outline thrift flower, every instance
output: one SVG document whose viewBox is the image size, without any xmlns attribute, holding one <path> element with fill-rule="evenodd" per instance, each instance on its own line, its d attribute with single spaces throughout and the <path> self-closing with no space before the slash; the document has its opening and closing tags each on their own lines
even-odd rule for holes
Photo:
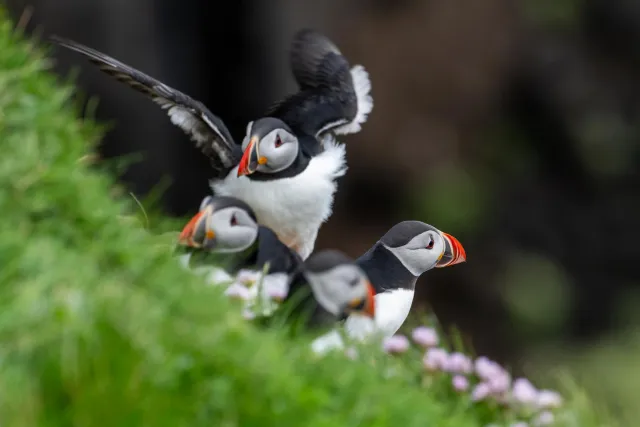
<svg viewBox="0 0 640 427">
<path fill-rule="evenodd" d="M 505 393 L 509 389 L 511 382 L 511 375 L 501 366 L 496 362 L 489 359 L 486 357 L 482 356 L 477 358 L 474 364 L 476 374 L 490 386 L 491 393 L 498 394 Z"/>
<path fill-rule="evenodd" d="M 428 349 L 423 359 L 423 364 L 427 370 L 432 371 L 436 371 L 442 369 L 447 362 L 448 353 L 444 349 L 435 347 Z"/>
<path fill-rule="evenodd" d="M 474 401 L 474 402 L 483 400 L 488 397 L 491 393 L 491 388 L 488 383 L 483 383 L 481 382 L 476 385 L 473 390 L 471 396 L 472 401 Z"/>
<path fill-rule="evenodd" d="M 248 300 L 251 296 L 250 291 L 245 287 L 237 283 L 234 283 L 225 290 L 224 294 L 229 297 L 235 299 Z"/>
<path fill-rule="evenodd" d="M 455 375 L 452 379 L 452 383 L 455 390 L 461 392 L 465 391 L 469 388 L 469 384 L 468 380 L 465 376 L 459 375 Z"/>
<path fill-rule="evenodd" d="M 412 338 L 414 342 L 421 346 L 426 348 L 433 347 L 437 346 L 439 342 L 439 338 L 435 329 L 433 328 L 423 326 L 414 329 L 412 333 Z"/>
<path fill-rule="evenodd" d="M 505 393 L 509 390 L 511 383 L 511 375 L 504 369 L 500 368 L 500 370 L 497 370 L 491 377 L 486 380 L 490 387 L 493 394 L 499 395 Z"/>
<path fill-rule="evenodd" d="M 546 409 L 558 408 L 563 404 L 563 400 L 560 394 L 554 391 L 550 390 L 541 390 L 538 394 L 537 405 L 539 408 Z"/>
<path fill-rule="evenodd" d="M 530 381 L 524 378 L 519 378 L 514 381 L 512 392 L 512 396 L 515 401 L 526 405 L 530 405 L 534 404 L 538 402 L 538 392 L 536 388 L 532 385 Z"/>
<path fill-rule="evenodd" d="M 403 335 L 396 335 L 389 337 L 385 338 L 383 342 L 383 348 L 385 352 L 390 353 L 402 353 L 406 352 L 409 348 L 410 344 L 409 340 Z"/>
<path fill-rule="evenodd" d="M 500 365 L 484 356 L 480 356 L 475 360 L 474 366 L 476 373 L 479 377 L 485 380 L 490 378 L 500 373 L 502 369 Z"/>
<path fill-rule="evenodd" d="M 458 352 L 450 354 L 450 355 L 446 361 L 444 368 L 445 371 L 453 373 L 463 374 L 467 374 L 471 373 L 473 369 L 473 365 L 470 358 L 463 354 Z"/>
<path fill-rule="evenodd" d="M 261 275 L 261 272 L 254 271 L 245 269 L 243 269 L 237 272 L 236 278 L 236 282 L 237 282 L 246 286 L 251 286 L 259 280 Z"/>
<path fill-rule="evenodd" d="M 551 426 L 554 422 L 554 416 L 551 412 L 547 411 L 544 411 L 539 414 L 533 421 L 533 426 L 538 427 Z"/>
</svg>

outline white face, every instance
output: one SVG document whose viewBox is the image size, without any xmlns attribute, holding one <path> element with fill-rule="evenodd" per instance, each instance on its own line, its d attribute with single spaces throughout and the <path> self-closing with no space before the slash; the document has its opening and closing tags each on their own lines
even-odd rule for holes
<svg viewBox="0 0 640 427">
<path fill-rule="evenodd" d="M 281 171 L 287 168 L 294 162 L 297 157 L 299 149 L 298 139 L 292 134 L 281 128 L 271 131 L 258 140 L 251 158 L 258 162 L 254 170 L 266 173 L 273 173 Z M 250 142 L 250 134 L 247 134 L 242 143 L 242 150 L 245 151 Z"/>
<path fill-rule="evenodd" d="M 206 247 L 208 242 L 214 243 L 212 247 L 215 252 L 229 253 L 241 251 L 248 248 L 256 240 L 258 231 L 258 224 L 249 216 L 245 210 L 235 207 L 229 207 L 220 210 L 206 213 L 203 219 L 205 222 L 205 233 L 204 246 Z"/>
<path fill-rule="evenodd" d="M 385 247 L 396 256 L 405 267 L 415 276 L 419 276 L 425 272 L 435 267 L 444 254 L 446 247 L 445 241 L 441 234 L 435 231 L 430 230 L 416 236 L 405 245 L 397 248 Z"/>
<path fill-rule="evenodd" d="M 327 271 L 313 273 L 305 270 L 304 274 L 312 289 L 314 296 L 320 305 L 327 311 L 336 316 L 340 315 L 345 311 L 360 311 L 366 306 L 369 295 L 369 284 L 366 276 L 358 266 L 346 264 L 341 264 Z"/>
</svg>

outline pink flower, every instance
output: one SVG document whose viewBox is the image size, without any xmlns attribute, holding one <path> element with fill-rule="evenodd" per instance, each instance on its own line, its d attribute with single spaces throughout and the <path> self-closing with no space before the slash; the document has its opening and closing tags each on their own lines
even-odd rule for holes
<svg viewBox="0 0 640 427">
<path fill-rule="evenodd" d="M 261 272 L 254 271 L 245 269 L 240 269 L 236 275 L 236 283 L 242 284 L 246 286 L 250 286 L 260 279 Z"/>
<path fill-rule="evenodd" d="M 499 395 L 505 393 L 509 390 L 511 383 L 511 376 L 506 370 L 500 369 L 493 374 L 493 376 L 489 377 L 486 381 L 489 385 L 492 393 Z"/>
<path fill-rule="evenodd" d="M 539 408 L 546 409 L 558 408 L 563 404 L 563 400 L 559 393 L 551 390 L 541 390 L 538 394 L 537 405 Z"/>
<path fill-rule="evenodd" d="M 385 338 L 383 342 L 383 348 L 385 352 L 390 353 L 402 353 L 406 352 L 409 348 L 410 344 L 409 340 L 403 335 L 396 335 L 389 337 Z"/>
<path fill-rule="evenodd" d="M 463 354 L 458 352 L 449 355 L 444 368 L 447 372 L 463 374 L 467 374 L 472 372 L 473 366 L 470 358 Z"/>
<path fill-rule="evenodd" d="M 539 414 L 533 421 L 533 426 L 540 427 L 552 425 L 554 421 L 554 417 L 552 413 L 548 411 L 544 411 Z"/>
<path fill-rule="evenodd" d="M 474 364 L 475 370 L 478 376 L 483 379 L 488 379 L 498 374 L 503 370 L 501 366 L 497 363 L 491 360 L 484 356 L 481 356 L 476 359 Z"/>
<path fill-rule="evenodd" d="M 241 285 L 237 283 L 233 283 L 225 290 L 224 294 L 229 297 L 235 299 L 248 300 L 251 296 L 251 292 L 246 287 Z"/>
<path fill-rule="evenodd" d="M 435 347 L 439 342 L 439 338 L 435 329 L 428 327 L 423 326 L 414 329 L 412 333 L 412 338 L 414 342 L 423 347 L 427 348 L 431 347 Z"/>
<path fill-rule="evenodd" d="M 515 401 L 525 405 L 531 405 L 535 404 L 538 400 L 538 392 L 536 388 L 532 385 L 530 381 L 524 378 L 519 378 L 514 381 L 512 391 L 512 396 Z"/>
<path fill-rule="evenodd" d="M 442 369 L 447 362 L 448 354 L 444 349 L 435 347 L 437 348 L 431 348 L 427 350 L 423 359 L 423 364 L 427 370 L 432 371 L 436 371 Z"/>
<path fill-rule="evenodd" d="M 468 380 L 465 376 L 459 375 L 455 375 L 452 379 L 452 383 L 455 390 L 461 392 L 465 391 L 469 388 L 469 384 Z"/>
<path fill-rule="evenodd" d="M 487 383 L 492 393 L 497 394 L 505 393 L 509 388 L 511 384 L 511 375 L 501 366 L 496 362 L 489 359 L 487 357 L 481 356 L 476 359 L 474 364 L 475 371 L 479 378 Z"/>
<path fill-rule="evenodd" d="M 490 395 L 491 391 L 491 390 L 490 386 L 486 383 L 482 383 L 482 382 L 476 385 L 473 390 L 472 393 L 471 397 L 472 401 L 479 401 L 483 400 Z"/>
</svg>

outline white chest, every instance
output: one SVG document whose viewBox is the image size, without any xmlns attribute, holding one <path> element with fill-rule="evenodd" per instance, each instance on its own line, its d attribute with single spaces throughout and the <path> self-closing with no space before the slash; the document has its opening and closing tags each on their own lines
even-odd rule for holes
<svg viewBox="0 0 640 427">
<path fill-rule="evenodd" d="M 397 290 L 383 292 L 375 296 L 376 312 L 375 319 L 376 327 L 383 332 L 385 336 L 391 336 L 400 328 L 405 321 L 410 311 L 415 292 L 414 290 L 404 289 L 395 289 Z"/>
<path fill-rule="evenodd" d="M 344 326 L 346 334 L 351 340 L 362 341 L 378 337 L 388 337 L 394 335 L 404 322 L 410 311 L 415 291 L 406 289 L 398 289 L 375 295 L 376 313 L 374 320 L 360 315 L 351 315 L 345 322 Z M 328 333 L 319 337 L 312 342 L 312 350 L 318 354 L 323 354 L 331 350 L 344 349 L 345 343 L 337 330 L 333 329 Z"/>
<path fill-rule="evenodd" d="M 397 289 L 385 292 L 375 295 L 375 302 L 376 311 L 375 318 L 375 324 L 368 319 L 357 316 L 351 316 L 346 320 L 345 325 L 346 330 L 349 336 L 354 339 L 361 340 L 371 336 L 374 332 L 378 332 L 385 336 L 390 336 L 396 333 L 406 319 L 410 311 L 415 291 L 406 289 Z"/>
<path fill-rule="evenodd" d="M 346 172 L 344 145 L 327 144 L 325 151 L 312 159 L 306 169 L 301 173 L 293 177 L 267 181 L 254 181 L 244 176 L 237 177 L 237 167 L 232 170 L 225 179 L 210 183 L 215 194 L 236 197 L 245 201 L 253 208 L 260 224 L 272 229 L 284 243 L 291 247 L 295 246 L 304 260 L 313 250 L 319 227 L 331 214 L 334 197 L 337 187 L 335 179 Z"/>
</svg>

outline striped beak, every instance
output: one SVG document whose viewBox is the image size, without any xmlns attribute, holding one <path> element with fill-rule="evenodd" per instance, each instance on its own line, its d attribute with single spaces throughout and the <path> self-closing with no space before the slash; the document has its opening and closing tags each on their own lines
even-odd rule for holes
<svg viewBox="0 0 640 427">
<path fill-rule="evenodd" d="M 193 216 L 180 233 L 178 240 L 178 244 L 191 247 L 198 248 L 205 246 L 207 249 L 211 249 L 215 241 L 215 233 L 208 226 L 208 221 L 212 213 L 212 207 L 208 206 Z"/>
<path fill-rule="evenodd" d="M 258 141 L 258 136 L 252 136 L 250 141 L 244 152 L 239 164 L 237 177 L 249 175 L 255 172 L 259 164 L 262 164 L 267 160 L 259 156 Z"/>
<path fill-rule="evenodd" d="M 445 249 L 440 259 L 436 264 L 436 268 L 441 268 L 446 267 L 465 262 L 466 260 L 466 253 L 462 245 L 456 238 L 451 235 L 447 233 L 441 232 L 441 234 L 445 242 Z"/>
</svg>

